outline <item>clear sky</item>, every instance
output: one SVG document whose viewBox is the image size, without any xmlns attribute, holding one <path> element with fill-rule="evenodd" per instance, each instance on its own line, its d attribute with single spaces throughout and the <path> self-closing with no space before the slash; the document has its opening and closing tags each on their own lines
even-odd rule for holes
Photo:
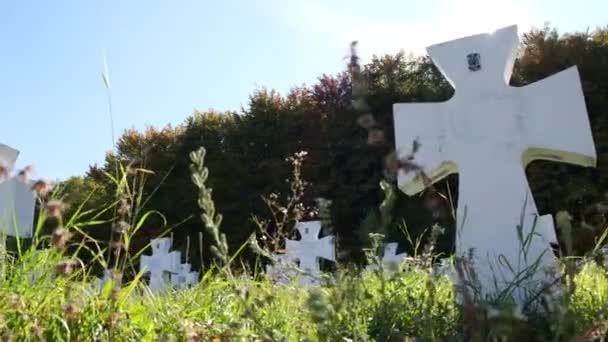
<svg viewBox="0 0 608 342">
<path fill-rule="evenodd" d="M 0 142 L 21 150 L 18 167 L 33 163 L 37 177 L 55 179 L 83 173 L 90 164 L 103 162 L 105 152 L 112 149 L 112 132 L 107 110 L 106 95 L 101 76 L 106 55 L 113 98 L 115 135 L 119 136 L 124 129 L 180 123 L 196 109 L 236 110 L 247 103 L 248 96 L 258 87 L 265 86 L 285 93 L 292 86 L 312 83 L 323 73 L 333 74 L 343 70 L 350 40 L 359 40 L 364 62 L 373 54 L 394 53 L 401 49 L 421 54 L 425 46 L 465 35 L 489 31 L 514 23 L 520 25 L 520 31 L 549 22 L 562 31 L 579 31 L 607 25 L 608 0 L 500 0 L 387 0 L 339 0 L 243 0 L 239 1 L 183 0 L 170 1 L 84 0 L 0 0 Z"/>
</svg>

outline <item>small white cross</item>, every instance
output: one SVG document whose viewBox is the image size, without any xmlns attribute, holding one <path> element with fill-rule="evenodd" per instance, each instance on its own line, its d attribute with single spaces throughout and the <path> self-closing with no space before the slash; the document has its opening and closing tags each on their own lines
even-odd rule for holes
<svg viewBox="0 0 608 342">
<path fill-rule="evenodd" d="M 398 268 L 399 264 L 407 257 L 406 253 L 397 254 L 398 243 L 387 243 L 384 249 L 384 253 L 381 261 L 382 263 L 383 269 L 385 273 L 391 273 Z M 377 265 L 371 264 L 366 267 L 366 271 L 372 271 L 377 269 Z"/>
<path fill-rule="evenodd" d="M 178 289 L 189 288 L 197 284 L 199 280 L 199 272 L 195 271 L 191 271 L 191 264 L 187 263 L 179 265 L 177 272 L 171 275 L 171 279 L 173 287 Z"/>
<path fill-rule="evenodd" d="M 299 268 L 306 273 L 300 276 L 300 286 L 306 286 L 313 285 L 318 283 L 318 279 L 321 273 L 319 261 L 323 258 L 331 261 L 335 261 L 335 248 L 333 236 L 327 236 L 319 239 L 319 234 L 321 230 L 321 221 L 310 221 L 306 222 L 300 222 L 296 225 L 296 229 L 300 232 L 301 240 L 286 240 L 286 252 L 285 256 L 286 260 L 293 262 L 299 262 Z"/>
<path fill-rule="evenodd" d="M 151 256 L 143 255 L 140 260 L 140 270 L 142 270 L 146 273 L 150 272 L 150 279 L 149 288 L 153 291 L 160 291 L 166 289 L 171 275 L 178 272 L 181 259 L 181 253 L 178 251 L 169 252 L 172 242 L 170 238 L 151 239 L 151 244 L 153 251 Z M 164 276 L 169 272 L 169 277 Z"/>
</svg>

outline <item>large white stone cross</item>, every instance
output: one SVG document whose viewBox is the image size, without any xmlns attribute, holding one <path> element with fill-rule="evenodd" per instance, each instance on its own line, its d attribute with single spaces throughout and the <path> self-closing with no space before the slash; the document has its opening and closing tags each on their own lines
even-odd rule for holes
<svg viewBox="0 0 608 342">
<path fill-rule="evenodd" d="M 142 270 L 146 273 L 150 272 L 150 277 L 149 288 L 153 291 L 157 291 L 164 290 L 167 286 L 172 274 L 179 272 L 179 267 L 181 260 L 181 253 L 178 251 L 169 252 L 172 242 L 170 238 L 151 239 L 151 244 L 153 252 L 151 256 L 143 255 L 140 260 L 140 270 Z M 166 280 L 165 275 L 168 271 L 169 276 Z"/>
<path fill-rule="evenodd" d="M 399 156 L 403 157 L 410 152 L 413 141 L 418 140 L 420 148 L 413 161 L 423 167 L 434 183 L 453 173 L 459 173 L 459 194 L 457 215 L 456 253 L 463 257 L 473 252 L 474 268 L 480 280 L 484 295 L 507 288 L 508 283 L 518 278 L 517 274 L 538 262 L 541 269 L 550 269 L 555 261 L 549 244 L 556 242 L 552 216 L 547 215 L 540 218 L 525 175 L 525 166 L 533 160 L 540 159 L 571 163 L 589 167 L 595 166 L 596 155 L 577 68 L 572 67 L 543 80 L 524 87 L 510 87 L 509 83 L 518 45 L 517 26 L 510 26 L 489 34 L 480 34 L 430 46 L 427 50 L 435 64 L 455 89 L 455 95 L 444 103 L 400 103 L 394 105 L 396 145 Z M 410 196 L 423 190 L 426 186 L 421 177 L 400 172 L 398 179 L 399 187 Z M 526 287 L 538 285 L 547 278 L 539 270 L 526 283 Z M 526 244 L 526 253 L 522 252 L 521 235 L 524 240 L 534 230 L 535 234 Z M 524 292 L 518 290 L 515 294 L 516 300 Z"/>
<path fill-rule="evenodd" d="M 307 222 L 300 222 L 296 225 L 296 229 L 300 232 L 301 240 L 286 240 L 286 252 L 285 257 L 288 261 L 295 262 L 299 261 L 299 269 L 305 272 L 300 278 L 300 286 L 306 286 L 316 284 L 321 271 L 319 262 L 321 257 L 331 261 L 335 261 L 335 250 L 334 239 L 331 235 L 319 239 L 319 234 L 321 230 L 321 221 L 309 221 Z"/>
<path fill-rule="evenodd" d="M 35 195 L 31 188 L 31 182 L 22 180 L 15 176 L 4 180 L 0 178 L 0 231 L 10 236 L 14 236 L 17 232 L 20 238 L 30 238 L 33 233 L 35 200 Z M 7 167 L 13 167 L 20 152 L 6 145 L 0 144 L 0 166 Z"/>
</svg>

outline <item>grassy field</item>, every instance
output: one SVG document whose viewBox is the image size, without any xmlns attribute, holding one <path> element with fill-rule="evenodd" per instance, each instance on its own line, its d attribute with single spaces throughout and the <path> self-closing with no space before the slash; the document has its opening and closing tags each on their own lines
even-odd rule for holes
<svg viewBox="0 0 608 342">
<path fill-rule="evenodd" d="M 198 285 L 190 289 L 152 294 L 139 279 L 123 284 L 110 280 L 102 287 L 95 287 L 83 268 L 63 260 L 63 255 L 55 249 L 47 249 L 42 255 L 25 252 L 20 260 L 7 259 L 0 282 L 0 334 L 3 340 L 91 341 L 203 341 L 212 340 L 357 341 L 402 341 L 408 338 L 427 341 L 462 340 L 584 340 L 584 335 L 605 334 L 605 310 L 608 304 L 608 279 L 605 269 L 591 261 L 574 276 L 573 293 L 551 303 L 549 311 L 542 314 L 522 312 L 520 307 L 487 303 L 456 304 L 454 285 L 445 277 L 435 277 L 430 270 L 414 260 L 404 263 L 400 271 L 387 276 L 380 272 L 358 272 L 343 269 L 337 272 L 331 285 L 306 290 L 291 286 L 275 286 L 263 277 L 248 278 L 217 268 L 206 273 Z"/>
<path fill-rule="evenodd" d="M 376 271 L 364 271 L 343 264 L 318 287 L 303 290 L 293 285 L 274 285 L 262 274 L 250 275 L 236 272 L 234 255 L 229 254 L 225 236 L 221 232 L 221 215 L 216 212 L 210 189 L 205 186 L 209 171 L 203 166 L 205 153 L 203 149 L 191 153 L 192 180 L 198 189 L 202 223 L 211 235 L 217 264 L 204 273 L 200 282 L 194 288 L 151 293 L 139 272 L 124 276 L 136 264 L 137 256 L 128 255 L 130 241 L 150 212 L 132 218 L 125 200 L 115 202 L 117 229 L 111 242 L 107 244 L 115 255 L 113 278 L 104 284 L 97 283 L 90 267 L 75 256 L 91 244 L 75 241 L 76 248 L 68 248 L 73 231 L 85 236 L 76 220 L 84 214 L 78 210 L 64 223 L 62 215 L 63 205 L 49 198 L 41 208 L 37 230 L 44 225 L 55 227 L 51 235 L 36 237 L 28 248 L 20 240 L 8 251 L 3 249 L 0 254 L 0 337 L 2 341 L 259 341 L 580 341 L 603 340 L 608 328 L 608 273 L 601 261 L 590 258 L 578 266 L 570 259 L 561 259 L 563 276 L 561 296 L 538 296 L 539 306 L 515 305 L 507 300 L 486 300 L 470 299 L 446 276 L 434 274 L 432 248 L 427 248 L 415 258 L 408 258 L 396 269 L 386 270 L 378 258 L 383 236 L 371 234 L 372 248 L 366 251 L 369 263 L 376 265 Z M 247 244 L 262 256 L 271 254 L 253 239 Z M 96 262 L 104 260 L 107 250 L 90 250 Z M 126 182 L 127 171 L 122 178 L 116 177 L 118 193 Z M 37 244 L 49 245 L 36 253 Z"/>
</svg>

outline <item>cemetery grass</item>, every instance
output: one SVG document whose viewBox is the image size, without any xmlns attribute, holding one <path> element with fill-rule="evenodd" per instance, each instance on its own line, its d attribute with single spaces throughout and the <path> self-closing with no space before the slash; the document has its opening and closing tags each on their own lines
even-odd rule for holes
<svg viewBox="0 0 608 342">
<path fill-rule="evenodd" d="M 577 287 L 567 301 L 557 302 L 548 315 L 525 318 L 517 307 L 477 303 L 470 307 L 456 304 L 453 284 L 445 277 L 435 277 L 420 260 L 410 260 L 401 265 L 401 271 L 386 275 L 381 271 L 361 273 L 353 269 L 340 269 L 331 284 L 308 290 L 293 285 L 275 286 L 263 277 L 246 277 L 215 267 L 204 274 L 199 284 L 189 289 L 151 293 L 139 277 L 123 284 L 112 279 L 99 288 L 94 285 L 95 278 L 88 274 L 85 267 L 74 266 L 74 270 L 65 270 L 65 255 L 59 250 L 51 248 L 36 254 L 26 249 L 18 260 L 9 256 L 3 267 L 0 285 L 0 333 L 3 341 L 37 340 L 56 341 L 198 341 L 215 340 L 338 341 L 343 340 L 364 341 L 391 341 L 409 338 L 422 341 L 467 340 L 501 340 L 496 338 L 535 340 L 582 340 L 588 335 L 605 333 L 605 310 L 608 305 L 608 281 L 605 268 L 590 261 L 574 278 Z"/>
<path fill-rule="evenodd" d="M 117 224 L 114 236 L 104 249 L 100 241 L 92 241 L 81 228 L 101 222 L 97 215 L 89 216 L 79 210 L 64 222 L 61 203 L 50 198 L 42 201 L 36 235 L 29 247 L 18 238 L 12 251 L 3 250 L 0 272 L 0 337 L 7 341 L 31 340 L 58 341 L 254 341 L 441 341 L 532 340 L 545 341 L 602 340 L 608 326 L 605 312 L 608 307 L 608 278 L 605 266 L 590 260 L 577 270 L 572 269 L 572 260 L 564 259 L 566 292 L 563 297 L 547 302 L 542 313 L 504 302 L 478 300 L 457 302 L 458 290 L 446 276 L 436 276 L 433 271 L 432 245 L 387 273 L 379 258 L 382 235 L 371 234 L 372 246 L 366 251 L 369 263 L 376 265 L 376 271 L 362 272 L 354 267 L 340 265 L 332 277 L 321 279 L 324 286 L 308 289 L 296 287 L 298 279 L 284 286 L 273 285 L 263 274 L 244 274 L 235 272 L 238 253 L 245 248 L 253 248 L 263 260 L 270 252 L 252 239 L 235 254 L 230 254 L 221 230 L 221 216 L 215 209 L 210 189 L 206 185 L 208 171 L 204 165 L 204 153 L 202 149 L 191 154 L 193 181 L 198 189 L 202 223 L 212 238 L 217 263 L 204 273 L 199 283 L 190 289 L 165 291 L 152 293 L 147 287 L 141 272 L 131 272 L 142 251 L 131 256 L 127 252 L 132 236 L 153 212 L 136 212 L 145 199 L 138 196 L 135 183 L 127 182 L 128 169 L 120 168 L 121 177 L 114 177 L 117 187 L 117 201 L 101 208 L 100 212 L 115 211 Z M 114 270 L 111 279 L 100 284 L 90 264 L 96 262 Z M 77 257 L 89 252 L 91 260 L 86 264 Z M 51 225 L 53 234 L 42 235 L 42 227 Z M 80 242 L 72 234 L 79 234 Z M 79 222 L 85 216 L 89 221 Z"/>
</svg>

